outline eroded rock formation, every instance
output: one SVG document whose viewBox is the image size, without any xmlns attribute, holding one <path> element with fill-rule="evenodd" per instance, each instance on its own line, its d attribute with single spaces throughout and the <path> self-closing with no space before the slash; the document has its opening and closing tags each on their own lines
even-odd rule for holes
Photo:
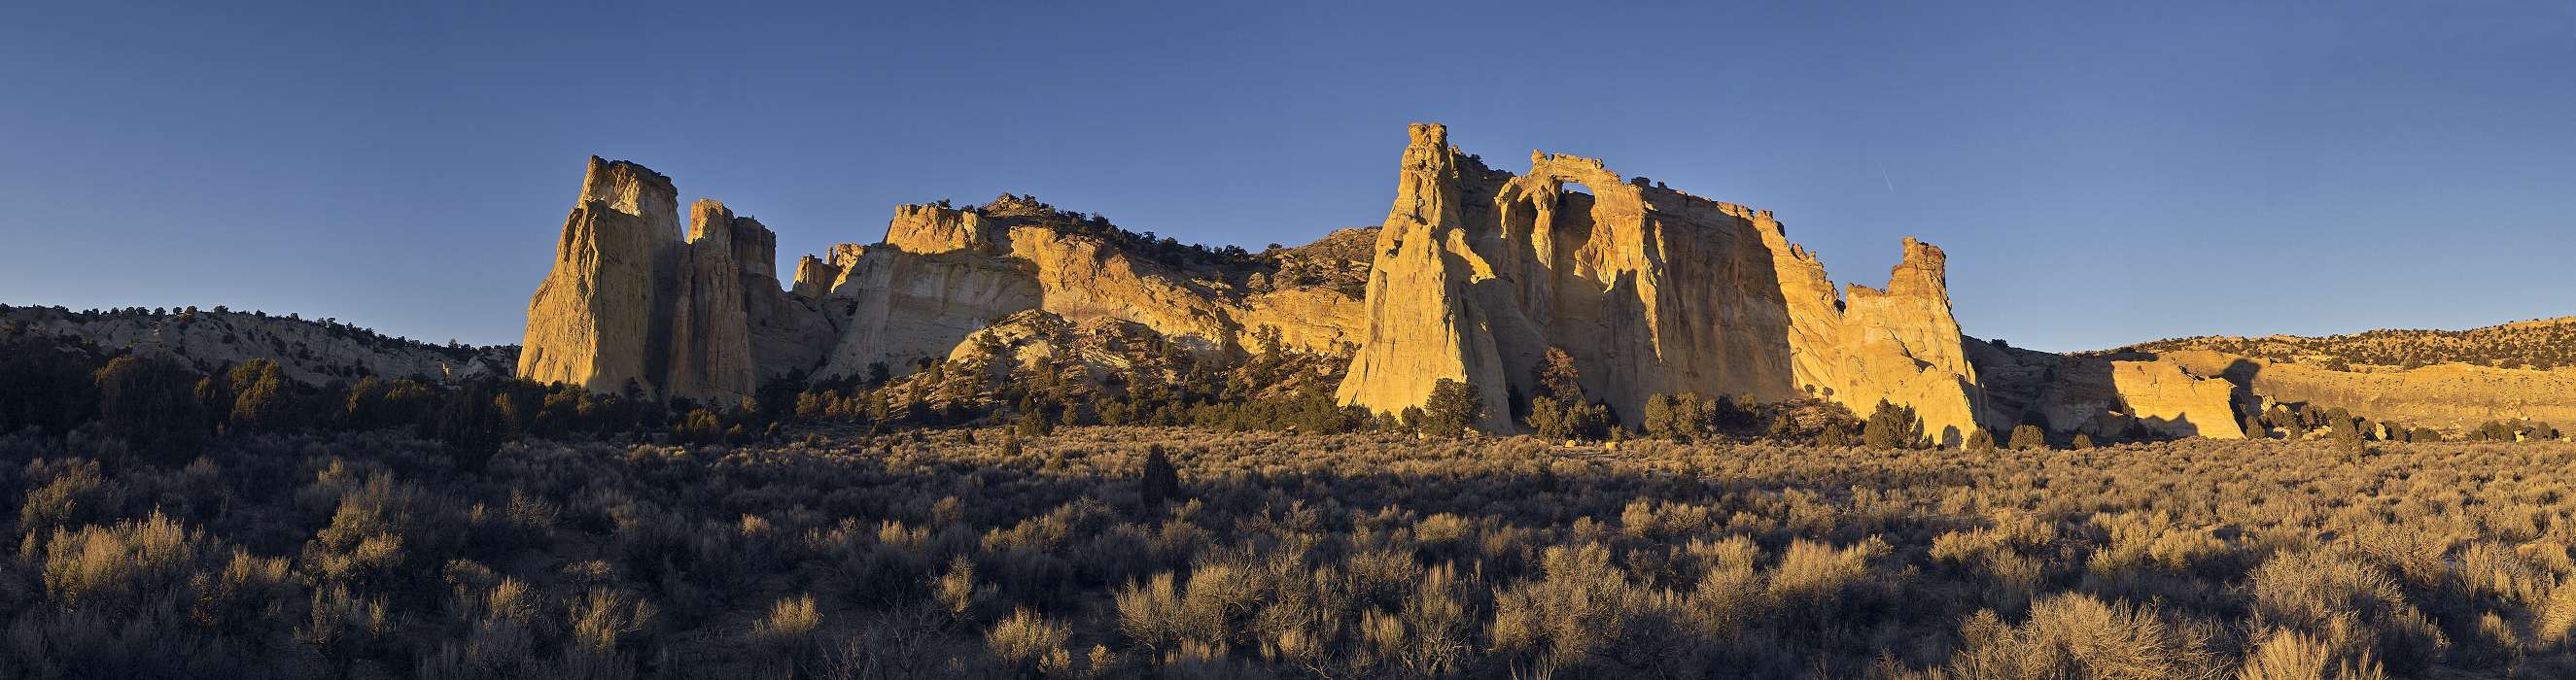
<svg viewBox="0 0 2576 680">
<path fill-rule="evenodd" d="M 2244 438 L 2239 407 L 2242 395 L 2236 386 L 2214 374 L 2197 374 L 2173 363 L 2065 355 L 1970 342 L 1969 357 L 1977 367 L 1988 406 L 1985 420 L 1990 426 L 2005 427 L 2025 422 L 2043 425 L 2056 432 L 2083 433 L 2101 440 L 2120 439 L 2139 434 L 2156 437 Z"/>
<path fill-rule="evenodd" d="M 597 391 L 620 391 L 631 385 L 650 393 L 663 384 L 672 287 L 675 281 L 673 255 L 680 236 L 676 211 L 676 191 L 668 178 L 634 163 L 606 160 L 591 156 L 581 193 L 563 229 L 553 265 L 531 300 L 517 374 L 538 381 L 579 384 Z"/>
<path fill-rule="evenodd" d="M 930 205 L 902 206 L 889 225 L 886 242 L 871 246 L 837 245 L 829 259 L 812 264 L 813 283 L 829 277 L 821 306 L 843 317 L 841 336 L 817 376 L 863 375 L 878 363 L 899 374 L 917 359 L 943 357 L 972 333 L 1000 318 L 1026 310 L 1043 310 L 1078 324 L 1106 318 L 1137 323 L 1200 352 L 1237 351 L 1249 347 L 1249 335 L 1265 327 L 1277 329 L 1287 346 L 1326 352 L 1347 339 L 1359 302 L 1324 286 L 1285 286 L 1257 292 L 1229 284 L 1221 267 L 1159 261 L 1064 226 L 1049 207 L 1014 201 L 999 201 L 986 207 L 962 209 Z M 800 290 L 810 284 L 800 272 Z"/>
<path fill-rule="evenodd" d="M 580 200 L 562 234 L 555 265 L 532 300 L 520 374 L 533 379 L 720 403 L 736 403 L 772 380 L 871 374 L 878 364 L 900 376 L 922 360 L 947 357 L 973 333 L 1013 314 L 1034 310 L 1077 324 L 1100 320 L 1132 323 L 1198 352 L 1243 352 L 1263 329 L 1275 330 L 1284 346 L 1323 352 L 1350 343 L 1360 301 L 1328 284 L 1277 283 L 1237 261 L 1209 262 L 1210 253 L 1141 252 L 1134 236 L 1016 196 L 974 209 L 922 204 L 900 207 L 878 245 L 842 244 L 799 260 L 793 285 L 783 290 L 775 272 L 775 234 L 711 199 L 693 204 L 687 238 L 678 233 L 675 192 L 669 179 L 635 164 L 593 159 Z"/>
<path fill-rule="evenodd" d="M 1859 286 L 1838 297 L 1813 256 L 1789 243 L 1770 213 L 1697 197 L 1608 171 L 1598 160 L 1534 152 L 1525 175 L 1495 170 L 1448 144 L 1442 125 L 1412 125 L 1394 204 L 1379 237 L 1365 303 L 1363 340 L 1339 394 L 1342 401 L 1387 413 L 1423 404 L 1436 379 L 1457 379 L 1475 388 L 1488 406 L 1484 428 L 1509 430 L 1507 403 L 1534 393 L 1539 358 L 1552 346 L 1573 355 L 1585 393 L 1634 422 L 1646 397 L 1659 393 L 1742 394 L 1773 401 L 1814 393 L 1866 412 L 1881 399 L 1917 408 L 1935 438 L 1955 442 L 1976 425 L 1977 393 L 1949 307 L 1939 250 L 1912 241 L 1886 292 Z"/>
<path fill-rule="evenodd" d="M 2157 354 L 2156 361 L 2173 364 L 2185 370 L 2223 378 L 2262 398 L 2345 408 L 2354 415 L 2455 430 L 2470 430 L 2487 421 L 2522 418 L 2561 424 L 2576 423 L 2576 370 L 2509 369 L 2458 363 L 2436 364 L 2409 369 L 2381 366 L 2346 371 L 2203 350 L 2186 350 Z"/>
<path fill-rule="evenodd" d="M 592 159 L 550 272 L 532 299 L 519 373 L 530 378 L 722 403 L 747 397 L 776 380 L 911 372 L 926 359 L 955 358 L 982 334 L 1023 355 L 1059 345 L 1031 328 L 1085 328 L 1094 339 L 1149 333 L 1190 352 L 1234 354 L 1261 343 L 1349 357 L 1338 399 L 1384 413 L 1422 405 L 1437 379 L 1463 380 L 1486 401 L 1485 430 L 1517 431 L 1511 415 L 1540 391 L 1536 368 L 1551 347 L 1572 356 L 1584 393 L 1634 424 L 1654 394 L 1743 395 L 1772 402 L 1815 396 L 1866 414 L 1882 400 L 1915 408 L 1935 441 L 1955 444 L 1980 425 L 2000 431 L 2025 420 L 2098 436 L 2240 436 L 2239 415 L 2262 395 L 2350 406 L 2354 412 L 2454 424 L 2516 415 L 2575 420 L 2561 376 L 2532 379 L 2505 371 L 2418 381 L 2414 371 L 2336 372 L 2244 362 L 2233 357 L 2078 357 L 2003 348 L 1964 339 L 1952 314 L 1942 250 L 1908 238 L 1884 288 L 1833 283 L 1816 254 L 1791 242 L 1772 212 L 1706 199 L 1612 172 L 1596 159 L 1534 152 L 1521 175 L 1496 169 L 1450 145 L 1441 125 L 1413 125 L 1402 159 L 1397 194 L 1383 225 L 1336 232 L 1311 245 L 1252 253 L 1185 248 L 1013 195 L 983 206 L 911 205 L 898 208 L 880 243 L 839 245 L 799 259 L 791 285 L 777 281 L 774 234 L 713 200 L 696 203 L 684 238 L 670 179 L 635 164 Z M 2487 381 L 2522 397 L 2476 400 L 2414 398 L 2463 381 Z"/>
<path fill-rule="evenodd" d="M 829 321 L 812 303 L 781 290 L 775 274 L 775 235 L 755 220 L 737 216 L 716 200 L 697 201 L 685 241 L 677 228 L 675 188 L 667 177 L 636 164 L 592 157 L 581 196 L 559 240 L 555 265 L 532 298 L 517 374 L 534 380 L 579 384 L 598 391 L 638 390 L 646 394 L 722 402 L 750 397 L 762 381 L 806 370 L 835 334 Z"/>
</svg>

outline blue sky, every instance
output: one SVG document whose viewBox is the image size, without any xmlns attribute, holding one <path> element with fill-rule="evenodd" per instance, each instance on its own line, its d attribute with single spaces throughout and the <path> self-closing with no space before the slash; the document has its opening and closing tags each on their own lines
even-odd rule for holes
<svg viewBox="0 0 2576 680">
<path fill-rule="evenodd" d="M 589 154 L 636 160 L 674 177 L 685 200 L 713 196 L 779 231 L 782 264 L 840 241 L 875 241 L 896 204 L 1024 192 L 1143 231 L 1256 249 L 1383 219 L 1408 121 L 1444 122 L 1458 145 L 1516 171 L 1532 148 L 1588 156 L 1697 194 L 1774 210 L 1840 281 L 1881 284 L 1908 234 L 1946 248 L 1958 317 L 1969 334 L 2050 349 L 2096 348 L 2174 335 L 2343 332 L 2378 327 L 2465 327 L 2576 312 L 2576 15 L 2568 3 L 2264 3 L 1836 3 L 1390 6 L 1398 3 L 1102 3 L 775 6 L 757 9 L 576 3 L 11 4 L 0 18 L 0 302 L 84 307 L 218 305 L 331 317 L 425 340 L 514 343 Z"/>
</svg>

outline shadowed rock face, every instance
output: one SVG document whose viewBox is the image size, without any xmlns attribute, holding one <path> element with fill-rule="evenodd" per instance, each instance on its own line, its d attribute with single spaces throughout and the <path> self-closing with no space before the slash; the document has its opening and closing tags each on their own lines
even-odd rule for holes
<svg viewBox="0 0 2576 680">
<path fill-rule="evenodd" d="M 1985 343 L 1969 343 L 1969 356 L 1978 368 L 1988 405 L 1986 422 L 1999 427 L 2034 421 L 2058 432 L 2083 433 L 2098 438 L 2121 437 L 2134 426 L 2159 437 L 2244 438 L 2237 406 L 2239 388 L 2214 373 L 2198 373 L 2170 362 L 2123 360 L 1994 347 Z"/>
<path fill-rule="evenodd" d="M 1338 396 L 1345 402 L 1388 413 L 1423 404 L 1434 381 L 1457 379 L 1477 389 L 1489 407 L 1484 428 L 1509 430 L 1507 402 L 1514 395 L 1537 394 L 1536 367 L 1548 347 L 1559 347 L 1574 357 L 1586 393 L 1634 422 L 1646 397 L 1659 393 L 1744 394 L 1771 401 L 1815 393 L 1865 412 L 1881 399 L 1916 407 L 1934 436 L 1954 442 L 1976 424 L 1977 394 L 1946 294 L 1940 251 L 1911 240 L 1886 292 L 1855 285 L 1846 299 L 1836 295 L 1815 257 L 1790 243 L 1770 213 L 1692 196 L 1607 171 L 1599 160 L 1534 152 L 1525 176 L 1494 170 L 1449 145 L 1441 125 L 1413 125 L 1400 172 L 1397 198 L 1380 234 L 1365 303 L 1363 341 Z"/>
<path fill-rule="evenodd" d="M 669 389 L 672 394 L 696 397 L 748 397 L 755 391 L 757 374 L 751 353 L 750 326 L 745 308 L 747 274 L 742 265 L 761 254 L 760 240 L 771 237 L 768 231 L 750 218 L 739 218 L 717 201 L 701 199 L 693 205 L 691 233 L 680 258 L 672 331 Z"/>
<path fill-rule="evenodd" d="M 1106 319 L 1137 323 L 1199 352 L 1237 351 L 1250 345 L 1249 335 L 1265 327 L 1277 329 L 1287 347 L 1329 352 L 1355 325 L 1358 301 L 1324 287 L 1295 285 L 1256 293 L 1217 286 L 1204 279 L 1215 272 L 1194 272 L 1139 256 L 1080 234 L 1068 234 L 1019 216 L 927 205 L 900 206 L 883 243 L 874 246 L 836 245 L 829 259 L 800 266 L 798 290 L 823 290 L 822 307 L 840 319 L 841 334 L 817 376 L 864 375 L 871 364 L 883 363 L 899 375 L 917 359 L 943 357 L 975 331 L 1014 313 L 1038 309 L 1077 323 Z"/>
</svg>

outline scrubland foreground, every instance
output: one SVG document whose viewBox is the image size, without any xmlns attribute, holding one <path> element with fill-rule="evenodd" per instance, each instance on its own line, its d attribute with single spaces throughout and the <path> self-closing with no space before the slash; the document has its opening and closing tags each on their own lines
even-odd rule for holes
<svg viewBox="0 0 2576 680">
<path fill-rule="evenodd" d="M 264 435 L 223 440 L 187 466 L 102 467 L 121 444 L 87 438 L 0 437 L 6 497 L 18 499 L 16 559 L 0 561 L 0 608 L 9 612 L 0 676 L 19 677 L 1027 677 L 1598 677 L 2165 678 L 2569 677 L 2576 606 L 2574 443 L 2377 443 L 2358 453 L 2321 443 L 2184 441 L 2078 450 L 1912 451 L 1642 442 L 1607 450 L 1554 448 L 1528 438 L 1420 441 L 1384 435 L 1310 436 L 1094 426 L 1023 440 L 997 428 L 858 438 L 815 433 L 789 444 L 733 448 L 541 442 L 508 445 L 480 471 L 455 469 L 432 444 L 394 434 Z"/>
</svg>

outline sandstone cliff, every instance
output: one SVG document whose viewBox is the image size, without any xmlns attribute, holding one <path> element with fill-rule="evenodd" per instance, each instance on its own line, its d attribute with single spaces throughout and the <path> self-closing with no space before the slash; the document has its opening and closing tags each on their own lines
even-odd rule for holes
<svg viewBox="0 0 2576 680">
<path fill-rule="evenodd" d="M 2194 373 L 2171 363 L 2063 355 L 1970 342 L 1969 357 L 1977 367 L 1989 408 L 1985 421 L 1999 428 L 2026 422 L 2040 424 L 2060 433 L 2084 433 L 2103 441 L 2133 434 L 2132 427 L 2157 437 L 2243 438 L 2238 387 L 2212 373 Z"/>
<path fill-rule="evenodd" d="M 1956 444 L 1980 424 L 1981 398 L 1976 370 L 1967 359 L 1960 330 L 1953 317 L 1946 287 L 1946 255 L 1936 247 L 1907 238 L 1901 263 L 1892 268 L 1887 290 L 1853 284 L 1837 299 L 1818 259 L 1810 252 L 1785 240 L 1785 232 L 1766 212 L 1755 214 L 1757 227 L 1772 255 L 1789 313 L 1795 379 L 1801 390 L 1842 404 L 1866 416 L 1880 400 L 1916 408 L 1930 436 L 1946 444 Z"/>
<path fill-rule="evenodd" d="M 2157 361 L 2236 382 L 2258 398 L 2345 408 L 2354 415 L 2459 431 L 2474 428 L 2487 421 L 2522 418 L 2561 424 L 2576 423 L 2576 370 L 2509 369 L 2453 363 L 2406 369 L 2383 367 L 2346 371 L 2203 350 L 2185 350 L 2154 355 Z"/>
<path fill-rule="evenodd" d="M 609 162 L 595 156 L 590 159 L 580 195 L 562 231 L 553 267 L 532 298 L 517 373 L 538 381 L 579 384 L 597 391 L 619 391 L 630 385 L 651 393 L 662 385 L 674 273 L 674 247 L 680 235 L 676 213 L 676 192 L 668 177 L 627 161 Z"/>
<path fill-rule="evenodd" d="M 1042 310 L 1078 324 L 1101 318 L 1136 323 L 1198 352 L 1231 352 L 1246 349 L 1250 335 L 1266 327 L 1278 330 L 1289 347 L 1325 352 L 1346 341 L 1359 302 L 1326 286 L 1287 285 L 1256 291 L 1232 283 L 1243 276 L 1221 263 L 1194 262 L 1188 257 L 1156 259 L 1138 248 L 1111 244 L 1106 224 L 1083 227 L 1067 214 L 1016 196 L 975 209 L 916 204 L 899 208 L 880 245 L 836 245 L 830 258 L 813 263 L 811 280 L 800 271 L 798 287 L 824 290 L 822 306 L 840 317 L 841 334 L 817 376 L 863 375 L 876 363 L 900 373 L 916 360 L 946 356 L 971 334 L 1001 318 L 1027 310 Z"/>
<path fill-rule="evenodd" d="M 1742 394 L 1773 401 L 1814 393 L 1865 412 L 1881 398 L 1918 409 L 1935 438 L 1955 442 L 1976 425 L 1977 397 L 1948 303 L 1939 250 L 1911 242 L 1887 292 L 1855 286 L 1846 299 L 1836 296 L 1815 258 L 1790 244 L 1769 213 L 1701 198 L 1610 172 L 1598 160 L 1534 152 L 1525 176 L 1496 170 L 1449 145 L 1442 125 L 1414 125 L 1402 160 L 1396 200 L 1380 233 L 1366 296 L 1362 342 L 1339 393 L 1341 400 L 1385 413 L 1423 404 L 1436 379 L 1457 379 L 1474 387 L 1488 406 L 1483 428 L 1506 431 L 1513 398 L 1537 393 L 1535 370 L 1546 349 L 1559 347 L 1574 357 L 1585 393 L 1634 422 L 1646 397 L 1659 393 Z"/>
<path fill-rule="evenodd" d="M 597 391 L 621 391 L 631 386 L 650 395 L 728 402 L 751 396 L 763 380 L 804 373 L 836 332 L 818 308 L 781 290 L 775 272 L 775 235 L 755 220 L 735 215 L 721 203 L 704 199 L 693 205 L 691 227 L 683 240 L 676 217 L 676 191 L 668 178 L 634 163 L 592 158 L 578 202 L 559 239 L 555 264 L 532 298 L 518 375 L 538 381 L 576 383 Z"/>
<path fill-rule="evenodd" d="M 1013 195 L 982 207 L 902 206 L 878 245 L 839 244 L 824 255 L 800 258 L 793 283 L 784 290 L 775 273 L 776 237 L 768 228 L 710 199 L 694 203 L 685 240 L 678 235 L 675 192 L 669 179 L 636 164 L 593 159 L 578 203 L 559 240 L 556 263 L 532 300 L 520 376 L 611 391 L 633 387 L 652 395 L 734 404 L 772 381 L 867 374 L 878 364 L 899 375 L 923 360 L 949 356 L 973 333 L 1014 314 L 1034 309 L 1079 325 L 1100 319 L 1131 323 L 1201 353 L 1244 351 L 1255 334 L 1272 329 L 1285 346 L 1328 353 L 1350 343 L 1360 301 L 1335 286 L 1334 277 L 1353 265 L 1294 251 L 1263 255 L 1178 247 Z"/>
<path fill-rule="evenodd" d="M 1337 231 L 1310 245 L 1247 251 L 1184 246 L 1011 194 L 981 206 L 909 205 L 896 209 L 881 241 L 800 257 L 791 285 L 777 281 L 774 233 L 712 200 L 695 203 L 683 237 L 671 180 L 635 164 L 592 159 L 549 273 L 531 300 L 521 376 L 725 403 L 779 381 L 869 375 L 879 364 L 895 376 L 999 342 L 1022 364 L 1030 352 L 1067 351 L 1095 372 L 1115 366 L 1107 346 L 1133 334 L 1199 354 L 1234 354 L 1268 342 L 1318 355 L 1348 356 L 1337 399 L 1383 413 L 1421 405 L 1439 378 L 1468 383 L 1486 402 L 1485 430 L 1516 431 L 1511 415 L 1539 390 L 1537 366 L 1552 347 L 1572 357 L 1584 392 L 1633 424 L 1656 393 L 1748 396 L 1765 402 L 1820 398 L 1865 414 L 1882 400 L 1915 408 L 1933 440 L 1954 445 L 1980 426 L 2000 431 L 2022 421 L 2096 435 L 2240 437 L 2239 415 L 2267 398 L 2347 407 L 2356 414 L 2453 426 L 2510 416 L 2576 422 L 2576 372 L 2378 365 L 2345 371 L 2210 352 L 2073 357 L 1967 341 L 1953 317 L 1942 250 L 1909 238 L 1884 288 L 1833 282 L 1816 254 L 1790 241 L 1772 213 L 1690 195 L 1577 156 L 1533 152 L 1522 174 L 1498 170 L 1449 144 L 1443 126 L 1411 126 L 1395 197 L 1383 225 Z M 2453 357 L 2539 369 L 2574 362 L 2529 340 L 2564 336 L 2576 324 L 2536 323 L 2462 333 L 2410 331 L 2321 339 L 2184 339 L 2173 347 L 2225 346 L 2289 356 L 2418 363 Z"/>
<path fill-rule="evenodd" d="M 719 202 L 703 199 L 693 204 L 691 233 L 680 260 L 670 348 L 673 356 L 694 359 L 669 362 L 669 389 L 674 394 L 738 399 L 752 394 L 757 385 L 750 345 L 749 321 L 744 308 L 746 293 L 742 266 L 736 262 L 736 245 L 743 245 L 745 250 L 768 231 L 747 218 L 737 218 Z"/>
</svg>

